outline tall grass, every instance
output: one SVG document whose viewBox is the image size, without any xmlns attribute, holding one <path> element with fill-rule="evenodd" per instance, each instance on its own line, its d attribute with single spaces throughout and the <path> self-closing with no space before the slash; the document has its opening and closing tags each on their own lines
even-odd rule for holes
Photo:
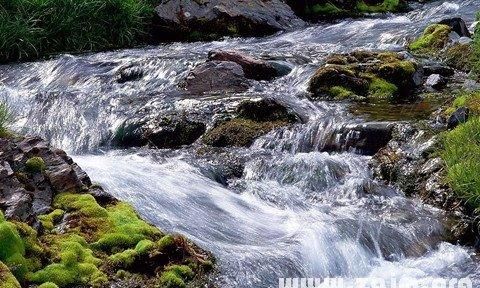
<svg viewBox="0 0 480 288">
<path fill-rule="evenodd" d="M 472 64 L 472 68 L 473 70 L 480 79 L 480 29 L 480 25 L 477 25 L 474 34 L 473 39 L 473 51 Z M 479 20 L 480 22 L 480 11 L 477 15 L 477 20 Z"/>
<path fill-rule="evenodd" d="M 8 61 L 30 59 L 52 53 L 65 52 L 79 52 L 100 50 L 131 46 L 142 40 L 146 35 L 148 21 L 153 13 L 153 6 L 147 4 L 142 0 L 0 0 L 0 61 L 4 62 Z"/>
</svg>

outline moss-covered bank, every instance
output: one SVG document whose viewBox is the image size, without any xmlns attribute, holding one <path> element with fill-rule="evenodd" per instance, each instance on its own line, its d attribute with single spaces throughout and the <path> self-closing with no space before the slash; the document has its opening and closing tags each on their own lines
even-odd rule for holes
<svg viewBox="0 0 480 288">
<path fill-rule="evenodd" d="M 212 267 L 213 257 L 182 236 L 167 234 L 141 219 L 130 205 L 117 200 L 89 181 L 88 176 L 62 151 L 50 148 L 42 141 L 36 138 L 9 137 L 0 139 L 0 198 L 10 199 L 8 204 L 0 209 L 0 288 L 30 287 L 35 284 L 45 288 L 58 287 L 110 287 L 114 284 L 120 287 L 196 287 L 207 281 L 207 276 Z"/>
</svg>

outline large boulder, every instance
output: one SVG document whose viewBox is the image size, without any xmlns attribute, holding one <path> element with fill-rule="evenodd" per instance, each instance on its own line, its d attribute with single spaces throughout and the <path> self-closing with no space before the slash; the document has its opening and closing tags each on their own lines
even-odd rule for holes
<svg viewBox="0 0 480 288">
<path fill-rule="evenodd" d="M 117 129 L 112 142 L 114 146 L 125 147 L 136 147 L 148 145 L 161 149 L 168 148 L 172 149 L 191 144 L 195 142 L 206 130 L 206 125 L 200 122 L 191 120 L 183 116 L 175 114 L 163 115 L 157 117 L 149 118 L 148 117 L 139 119 L 132 118 L 127 120 Z"/>
<path fill-rule="evenodd" d="M 153 36 L 161 40 L 166 38 L 177 39 L 190 39 L 192 40 L 217 38 L 221 36 L 261 36 L 274 33 L 278 31 L 289 30 L 304 26 L 304 22 L 294 14 L 290 7 L 280 0 L 252 0 L 246 1 L 238 0 L 234 1 L 230 0 L 210 0 L 206 1 L 202 0 L 195 1 L 189 0 L 163 0 L 156 8 Z"/>
<path fill-rule="evenodd" d="M 327 58 L 325 65 L 319 68 L 311 79 L 309 85 L 309 90 L 312 94 L 312 98 L 336 100 L 348 99 L 386 101 L 393 101 L 391 102 L 403 101 L 412 99 L 414 94 L 412 92 L 417 86 L 421 84 L 422 71 L 415 62 L 406 59 L 404 55 L 390 52 L 380 53 L 357 51 L 349 54 L 334 54 Z"/>
<path fill-rule="evenodd" d="M 471 37 L 471 34 L 464 20 L 460 18 L 452 18 L 448 19 L 444 19 L 437 23 L 440 24 L 446 25 L 448 26 L 461 37 Z"/>
<path fill-rule="evenodd" d="M 208 59 L 211 61 L 227 61 L 234 62 L 242 66 L 244 73 L 246 78 L 261 81 L 259 80 L 264 80 L 268 81 L 278 77 L 283 76 L 287 74 L 291 71 L 288 66 L 284 65 L 280 66 L 277 62 L 271 62 L 252 57 L 243 53 L 238 51 L 228 50 L 217 50 L 209 52 Z"/>
<path fill-rule="evenodd" d="M 238 63 L 227 61 L 208 61 L 208 62 L 200 64 L 190 71 L 186 78 L 179 86 L 189 93 L 192 94 L 215 93 L 224 93 L 229 92 L 238 93 L 247 91 L 250 86 L 249 82 L 245 75 L 243 68 Z"/>
</svg>

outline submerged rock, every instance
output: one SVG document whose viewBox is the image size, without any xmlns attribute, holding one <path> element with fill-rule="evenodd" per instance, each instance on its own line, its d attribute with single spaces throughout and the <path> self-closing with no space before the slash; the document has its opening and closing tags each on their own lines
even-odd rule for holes
<svg viewBox="0 0 480 288">
<path fill-rule="evenodd" d="M 184 81 L 179 86 L 191 94 L 218 93 L 234 92 L 235 93 L 244 92 L 248 90 L 250 86 L 249 82 L 244 73 L 242 66 L 234 62 L 226 61 L 208 61 L 208 62 L 200 64 L 189 73 Z"/>
<path fill-rule="evenodd" d="M 389 52 L 383 53 L 378 53 L 361 51 L 357 51 L 350 54 L 335 54 L 326 59 L 327 64 L 318 69 L 310 81 L 309 88 L 313 98 L 320 99 L 340 100 L 344 99 L 367 100 L 404 101 L 411 99 L 413 94 L 412 90 L 421 83 L 420 82 L 422 71 L 415 62 L 405 59 L 404 55 Z"/>
<path fill-rule="evenodd" d="M 188 39 L 192 40 L 207 39 L 213 39 L 223 36 L 262 36 L 285 30 L 289 30 L 304 26 L 305 24 L 301 19 L 296 16 L 288 5 L 279 0 L 271 0 L 267 1 L 259 0 L 242 1 L 216 0 L 202 1 L 162 0 L 159 5 L 155 8 L 156 12 L 153 31 L 153 37 L 162 40 L 166 38 L 173 39 Z"/>
<path fill-rule="evenodd" d="M 225 121 L 219 124 L 204 135 L 203 142 L 208 145 L 216 147 L 241 146 L 250 146 L 254 141 L 258 137 L 265 134 L 274 129 L 280 127 L 296 122 L 299 118 L 292 112 L 272 99 L 265 99 L 258 101 L 247 101 L 243 102 L 237 107 L 236 118 Z"/>
<path fill-rule="evenodd" d="M 135 66 L 127 66 L 129 67 L 124 67 L 119 70 L 116 75 L 116 82 L 122 84 L 127 82 L 134 81 L 141 79 L 144 75 L 144 71 L 139 67 Z"/>
</svg>

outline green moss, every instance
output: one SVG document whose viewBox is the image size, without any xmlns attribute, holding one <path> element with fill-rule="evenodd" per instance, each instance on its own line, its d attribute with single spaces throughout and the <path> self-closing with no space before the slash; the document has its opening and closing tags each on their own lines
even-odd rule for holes
<svg viewBox="0 0 480 288">
<path fill-rule="evenodd" d="M 455 99 L 452 104 L 446 111 L 447 116 L 451 114 L 456 110 L 461 107 L 465 107 L 469 108 L 470 112 L 470 114 L 476 116 L 480 116 L 480 91 L 476 91 L 474 92 L 465 92 L 458 95 Z"/>
<path fill-rule="evenodd" d="M 275 128 L 287 125 L 289 122 L 282 121 L 259 122 L 247 119 L 236 118 L 223 123 L 209 131 L 204 135 L 203 140 L 205 144 L 217 147 L 236 146 L 250 146 L 256 138 L 270 131 Z"/>
<path fill-rule="evenodd" d="M 21 288 L 20 284 L 14 276 L 6 265 L 0 261 L 0 288 Z"/>
<path fill-rule="evenodd" d="M 328 2 L 327 3 L 321 4 L 317 4 L 312 6 L 309 10 L 309 14 L 332 15 L 334 15 L 344 13 L 345 11 L 339 8 L 333 4 Z"/>
<path fill-rule="evenodd" d="M 29 159 L 28 159 L 25 164 L 25 169 L 27 172 L 34 173 L 39 173 L 44 171 L 46 167 L 45 164 L 44 160 L 40 157 L 33 157 Z"/>
<path fill-rule="evenodd" d="M 0 220 L 0 261 L 7 265 L 10 270 L 15 276 L 15 277 L 21 281 L 25 278 L 25 276 L 31 268 L 27 260 L 24 256 L 26 251 L 24 242 L 20 236 L 14 224 L 6 221 L 7 220 Z"/>
<path fill-rule="evenodd" d="M 170 248 L 174 246 L 175 242 L 174 237 L 171 235 L 164 235 L 156 244 L 157 248 L 161 251 L 163 251 Z"/>
<path fill-rule="evenodd" d="M 42 284 L 37 288 L 60 288 L 54 283 L 50 282 L 47 282 Z"/>
<path fill-rule="evenodd" d="M 449 39 L 449 35 L 452 29 L 447 25 L 439 24 L 432 24 L 426 28 L 422 35 L 417 39 L 409 45 L 409 49 L 414 52 L 425 54 L 431 53 L 435 53 L 444 48 L 447 43 Z"/>
<path fill-rule="evenodd" d="M 446 133 L 443 138 L 443 144 L 444 148 L 441 155 L 447 166 L 447 180 L 457 196 L 463 199 L 474 208 L 478 209 L 480 206 L 480 177 L 477 176 L 480 175 L 480 118 L 474 117 L 465 123 L 460 125 L 453 130 Z"/>
<path fill-rule="evenodd" d="M 138 242 L 134 249 L 128 249 L 124 251 L 110 256 L 109 259 L 113 264 L 114 266 L 118 267 L 127 268 L 132 266 L 137 258 L 148 255 L 148 253 L 156 248 L 155 243 L 149 240 L 142 240 Z"/>
<path fill-rule="evenodd" d="M 370 95 L 378 99 L 392 99 L 398 92 L 398 87 L 395 85 L 381 78 L 375 77 L 374 77 L 371 82 L 369 87 L 369 91 Z"/>
<path fill-rule="evenodd" d="M 341 86 L 334 86 L 330 88 L 329 92 L 330 94 L 333 98 L 341 100 L 350 98 L 355 95 L 354 94 L 354 93 L 346 88 Z"/>
<path fill-rule="evenodd" d="M 159 283 L 162 287 L 169 288 L 181 288 L 186 287 L 185 281 L 193 277 L 193 272 L 189 266 L 183 265 L 173 265 L 168 267 L 167 267 L 160 277 Z"/>
<path fill-rule="evenodd" d="M 446 50 L 443 58 L 446 64 L 456 69 L 465 71 L 469 71 L 472 69 L 473 59 L 473 45 L 469 44 L 455 44 L 450 47 Z"/>
<path fill-rule="evenodd" d="M 29 276 L 29 280 L 35 283 L 39 283 L 52 282 L 61 287 L 72 285 L 97 283 L 106 282 L 107 280 L 105 275 L 96 267 L 101 264 L 101 260 L 97 258 L 93 255 L 93 251 L 89 249 L 87 244 L 81 237 L 73 236 L 67 239 L 63 239 L 54 244 L 59 246 L 59 262 L 51 264 Z"/>
<path fill-rule="evenodd" d="M 384 0 L 381 4 L 377 5 L 369 5 L 367 4 L 363 1 L 358 1 L 357 4 L 356 8 L 359 12 L 364 13 L 376 13 L 395 12 L 401 10 L 406 7 L 399 0 Z"/>
<path fill-rule="evenodd" d="M 54 211 L 49 214 L 39 216 L 38 218 L 41 222 L 44 228 L 48 230 L 52 230 L 54 228 L 54 224 L 61 220 L 65 213 L 63 210 L 59 209 L 55 209 Z"/>
</svg>

